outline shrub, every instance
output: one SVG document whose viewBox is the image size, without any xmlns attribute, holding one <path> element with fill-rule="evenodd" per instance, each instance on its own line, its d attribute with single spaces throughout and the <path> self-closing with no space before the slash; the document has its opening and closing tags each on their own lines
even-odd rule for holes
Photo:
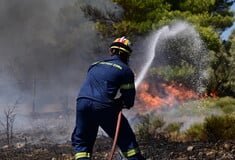
<svg viewBox="0 0 235 160">
<path fill-rule="evenodd" d="M 198 123 L 194 124 L 188 129 L 184 132 L 185 136 L 186 139 L 192 141 L 203 141 L 207 140 L 207 137 L 206 132 L 204 128 L 204 125 L 201 123 Z"/>
<path fill-rule="evenodd" d="M 180 128 L 181 128 L 183 124 L 178 122 L 176 122 L 168 124 L 166 128 L 163 130 L 169 133 L 174 132 L 179 133 L 180 132 Z"/>
<path fill-rule="evenodd" d="M 162 117 L 161 116 L 157 116 L 150 114 L 145 114 L 147 115 L 142 115 L 140 118 L 139 117 L 140 121 L 135 127 L 136 134 L 138 139 L 147 140 L 149 140 L 152 139 L 150 138 L 155 136 L 157 130 L 161 128 L 165 123 Z"/>
<path fill-rule="evenodd" d="M 181 136 L 180 131 L 180 130 L 183 125 L 183 123 L 178 122 L 174 122 L 169 124 L 164 128 L 164 130 L 166 135 L 164 136 L 167 136 L 170 140 L 175 141 L 179 141 L 184 140 L 184 137 Z"/>
<path fill-rule="evenodd" d="M 205 121 L 204 125 L 209 142 L 210 141 L 216 141 L 221 139 L 226 140 L 230 139 L 235 140 L 235 117 L 234 115 L 230 115 L 216 116 L 212 115 L 212 116 L 206 118 Z"/>
<path fill-rule="evenodd" d="M 136 135 L 138 139 L 149 140 L 150 135 L 149 131 L 150 125 L 149 119 L 149 115 L 145 115 L 147 116 L 141 116 L 140 119 L 140 123 L 136 125 L 135 124 Z"/>
<path fill-rule="evenodd" d="M 235 112 L 235 99 L 231 97 L 221 97 L 223 98 L 219 98 L 216 102 L 216 105 L 220 107 L 224 113 L 228 114 L 231 113 Z"/>
</svg>

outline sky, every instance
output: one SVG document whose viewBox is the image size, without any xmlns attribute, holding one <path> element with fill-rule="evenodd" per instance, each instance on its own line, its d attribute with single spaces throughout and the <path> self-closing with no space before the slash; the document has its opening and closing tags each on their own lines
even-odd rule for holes
<svg viewBox="0 0 235 160">
<path fill-rule="evenodd" d="M 222 33 L 221 38 L 223 40 L 228 40 L 230 33 L 231 35 L 232 30 L 234 30 L 235 28 L 235 21 L 233 24 L 233 26 L 232 26 L 226 30 Z M 234 2 L 231 8 L 231 11 L 232 9 L 235 13 L 235 4 Z"/>
</svg>

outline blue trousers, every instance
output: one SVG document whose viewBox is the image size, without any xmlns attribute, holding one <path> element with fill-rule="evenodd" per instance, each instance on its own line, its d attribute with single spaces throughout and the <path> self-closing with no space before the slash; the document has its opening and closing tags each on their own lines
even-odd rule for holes
<svg viewBox="0 0 235 160">
<path fill-rule="evenodd" d="M 76 125 L 72 134 L 71 141 L 72 139 L 72 144 L 74 148 L 75 155 L 75 159 L 83 160 L 87 160 L 91 159 L 91 155 L 98 131 L 99 126 L 112 138 L 114 138 L 119 110 L 117 107 L 111 106 L 110 107 L 104 106 L 100 103 L 87 99 L 77 99 L 76 121 Z M 144 160 L 140 153 L 139 147 L 134 134 L 127 120 L 123 114 L 122 117 L 117 143 L 118 147 L 119 147 L 128 160 Z"/>
</svg>

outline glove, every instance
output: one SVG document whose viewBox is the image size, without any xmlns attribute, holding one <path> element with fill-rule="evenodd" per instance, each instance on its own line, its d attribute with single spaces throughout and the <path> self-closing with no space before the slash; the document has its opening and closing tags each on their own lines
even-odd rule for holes
<svg viewBox="0 0 235 160">
<path fill-rule="evenodd" d="M 121 97 L 114 99 L 115 106 L 117 106 L 121 111 L 124 107 L 125 109 L 125 106 L 123 101 Z"/>
</svg>

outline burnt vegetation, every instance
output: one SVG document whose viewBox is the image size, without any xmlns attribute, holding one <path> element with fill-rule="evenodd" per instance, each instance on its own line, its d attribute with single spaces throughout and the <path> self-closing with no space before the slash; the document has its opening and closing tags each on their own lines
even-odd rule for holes
<svg viewBox="0 0 235 160">
<path fill-rule="evenodd" d="M 182 130 L 184 123 L 182 122 L 166 122 L 162 116 L 158 115 L 157 117 L 153 111 L 152 113 L 141 115 L 136 115 L 138 122 L 134 126 L 137 138 L 139 140 L 141 149 L 144 155 L 150 160 L 161 159 L 168 160 L 183 159 L 187 160 L 204 159 L 231 160 L 235 158 L 235 132 L 234 123 L 235 119 L 234 115 L 229 115 L 217 116 L 213 115 L 207 117 L 203 123 L 194 124 L 185 130 Z M 46 160 L 73 160 L 73 151 L 70 141 L 54 141 L 51 134 L 53 132 L 53 128 L 47 130 L 48 134 L 42 127 L 37 127 L 32 130 L 21 132 L 14 132 L 10 145 L 8 144 L 6 136 L 3 132 L 1 132 L 0 155 L 1 159 L 6 160 L 17 160 L 22 159 L 27 160 L 31 159 Z M 93 159 L 100 160 L 104 160 L 108 159 L 112 145 L 112 140 L 104 135 L 106 134 L 102 133 L 97 138 L 93 151 Z M 122 154 L 117 147 L 113 160 L 119 160 L 123 159 Z M 65 128 L 60 127 L 56 129 L 57 133 L 56 135 L 62 134 L 68 130 L 65 125 Z"/>
</svg>

